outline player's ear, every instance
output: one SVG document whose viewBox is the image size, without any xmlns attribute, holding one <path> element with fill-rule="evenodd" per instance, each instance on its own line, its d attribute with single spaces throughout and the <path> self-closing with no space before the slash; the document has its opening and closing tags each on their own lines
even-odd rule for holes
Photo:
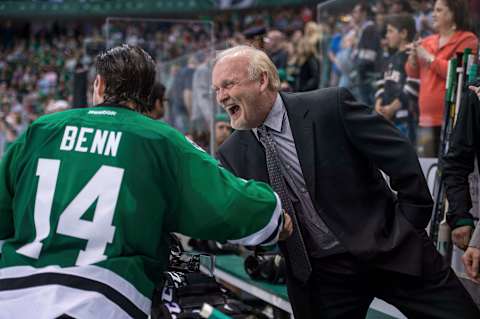
<svg viewBox="0 0 480 319">
<path fill-rule="evenodd" d="M 99 74 L 97 74 L 95 79 L 94 86 L 97 90 L 99 96 L 103 96 L 105 91 L 106 84 L 104 78 Z"/>
<path fill-rule="evenodd" d="M 93 101 L 94 105 L 98 104 L 103 103 L 106 84 L 104 79 L 101 75 L 97 74 L 93 85 Z"/>
</svg>

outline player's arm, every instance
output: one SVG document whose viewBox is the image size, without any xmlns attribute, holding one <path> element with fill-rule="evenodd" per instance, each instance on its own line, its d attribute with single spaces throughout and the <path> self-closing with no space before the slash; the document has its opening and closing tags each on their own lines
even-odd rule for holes
<svg viewBox="0 0 480 319">
<path fill-rule="evenodd" d="M 4 155 L 0 162 L 0 255 L 1 253 L 1 248 L 5 240 L 13 236 L 14 233 L 13 214 L 14 178 L 16 173 L 16 166 L 19 160 L 19 155 L 24 144 L 24 139 L 25 135 L 23 135 L 16 140 Z"/>
<path fill-rule="evenodd" d="M 247 181 L 236 177 L 225 169 L 220 167 L 217 161 L 205 153 L 198 150 L 185 140 L 179 145 L 176 159 L 177 165 L 176 175 L 179 194 L 173 220 L 174 228 L 170 230 L 179 232 L 195 238 L 225 241 L 246 245 L 272 244 L 277 241 L 278 237 L 284 226 L 284 216 L 279 198 L 271 189 L 269 185 L 251 180 Z"/>
</svg>

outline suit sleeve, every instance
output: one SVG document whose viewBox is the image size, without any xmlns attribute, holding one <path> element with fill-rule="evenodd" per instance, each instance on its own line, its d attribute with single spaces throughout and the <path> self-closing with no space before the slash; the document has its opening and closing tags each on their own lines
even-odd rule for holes
<svg viewBox="0 0 480 319">
<path fill-rule="evenodd" d="M 452 137 L 452 141 L 448 152 L 441 163 L 446 190 L 446 194 L 449 202 L 449 209 L 447 213 L 447 221 L 452 228 L 458 227 L 464 225 L 473 225 L 473 217 L 469 212 L 472 206 L 468 177 L 470 173 L 474 171 L 474 163 L 476 150 L 479 146 L 478 138 L 480 133 L 479 125 L 480 121 L 480 115 L 479 110 L 480 104 L 476 95 L 472 91 L 463 102 Z"/>
<path fill-rule="evenodd" d="M 415 151 L 408 140 L 389 122 L 368 107 L 356 101 L 348 90 L 339 88 L 338 99 L 339 111 L 348 137 L 352 144 L 390 178 L 390 186 L 397 192 L 398 204 L 405 217 L 416 227 L 422 229 L 426 227 L 431 216 L 433 202 L 425 179 Z"/>
<path fill-rule="evenodd" d="M 278 197 L 267 184 L 254 181 L 247 181 L 236 177 L 224 168 L 220 167 L 217 161 L 204 152 L 198 150 L 182 137 L 184 141 L 177 150 L 178 154 L 178 168 L 176 173 L 178 190 L 177 208 L 174 218 L 173 227 L 170 231 L 178 232 L 198 239 L 209 239 L 223 242 L 227 241 L 244 245 L 249 245 L 271 244 L 275 243 L 283 226 L 283 217 L 281 203 Z"/>
<path fill-rule="evenodd" d="M 15 172 L 19 154 L 24 144 L 24 135 L 21 135 L 10 147 L 0 162 L 0 253 L 1 255 L 1 250 L 4 240 L 13 236 L 14 232 L 13 215 L 14 181 Z"/>
</svg>

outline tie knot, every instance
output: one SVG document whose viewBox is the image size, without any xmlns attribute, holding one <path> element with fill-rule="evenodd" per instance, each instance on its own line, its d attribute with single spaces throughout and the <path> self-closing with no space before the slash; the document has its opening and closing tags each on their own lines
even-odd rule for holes
<svg viewBox="0 0 480 319">
<path fill-rule="evenodd" d="M 257 132 L 259 135 L 260 140 L 262 138 L 266 138 L 268 133 L 267 129 L 269 128 L 263 124 L 257 128 Z"/>
<path fill-rule="evenodd" d="M 263 124 L 261 125 L 257 128 L 259 131 L 265 132 L 267 130 L 267 126 Z"/>
</svg>

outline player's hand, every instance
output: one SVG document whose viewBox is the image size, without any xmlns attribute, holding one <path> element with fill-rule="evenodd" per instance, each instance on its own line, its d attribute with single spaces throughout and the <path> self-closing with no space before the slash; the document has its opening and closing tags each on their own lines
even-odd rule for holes
<svg viewBox="0 0 480 319">
<path fill-rule="evenodd" d="M 473 230 L 473 226 L 465 225 L 467 226 L 462 226 L 454 229 L 452 232 L 452 240 L 455 245 L 459 248 L 463 250 L 466 250 L 470 241 L 471 235 Z"/>
<path fill-rule="evenodd" d="M 480 261 L 480 249 L 473 247 L 468 247 L 468 248 L 462 257 L 462 260 L 466 270 L 467 275 L 476 283 L 480 283 L 479 265 Z"/>
<path fill-rule="evenodd" d="M 480 86 L 469 86 L 469 89 L 475 93 L 478 97 L 480 100 Z"/>
<path fill-rule="evenodd" d="M 292 221 L 288 213 L 285 213 L 284 216 L 284 223 L 283 228 L 279 235 L 279 240 L 283 241 L 284 240 L 288 239 L 291 235 L 293 231 L 293 226 Z"/>
</svg>

